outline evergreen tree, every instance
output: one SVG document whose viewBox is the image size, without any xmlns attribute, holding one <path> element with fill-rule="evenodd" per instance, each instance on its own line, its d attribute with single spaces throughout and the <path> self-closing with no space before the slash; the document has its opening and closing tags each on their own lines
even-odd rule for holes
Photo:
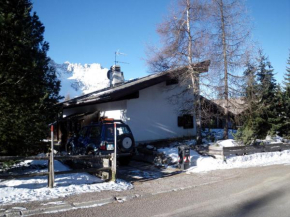
<svg viewBox="0 0 290 217">
<path fill-rule="evenodd" d="M 239 130 L 236 136 L 236 139 L 242 140 L 245 144 L 249 144 L 253 139 L 264 139 L 267 134 L 274 134 L 281 129 L 283 121 L 284 116 L 282 115 L 283 111 L 283 96 L 280 86 L 277 87 L 274 77 L 273 69 L 267 57 L 263 53 L 262 51 L 259 51 L 259 56 L 257 59 L 257 67 L 253 64 L 248 64 L 246 70 L 244 74 L 247 78 L 247 82 L 245 90 L 245 99 L 248 109 L 245 113 L 245 119 L 243 127 Z"/>
<path fill-rule="evenodd" d="M 284 76 L 284 82 L 283 80 L 284 87 L 283 98 L 283 102 L 284 114 L 283 112 L 284 120 L 283 125 L 281 129 L 280 130 L 282 135 L 285 136 L 290 139 L 290 54 L 289 52 L 289 57 L 287 63 L 288 66 L 286 66 L 286 72 Z"/>
<path fill-rule="evenodd" d="M 48 65 L 49 59 L 46 54 L 49 48 L 48 43 L 44 41 L 43 35 L 44 31 L 44 27 L 36 14 L 31 12 L 32 6 L 30 0 L 10 0 L 8 1 L 1 1 L 0 14 L 0 120 L 0 150 L 6 154 L 24 154 L 42 139 L 45 138 L 49 123 L 51 123 L 56 115 L 56 109 L 53 105 L 60 99 L 59 95 L 60 83 L 57 79 L 56 74 L 54 69 Z"/>
<path fill-rule="evenodd" d="M 257 74 L 257 68 L 253 62 L 247 61 L 246 68 L 245 72 L 244 70 L 244 75 L 246 79 L 244 90 L 245 90 L 244 96 L 245 104 L 247 105 L 248 109 L 249 110 L 248 115 L 250 118 L 251 119 L 255 110 L 256 105 L 258 96 L 257 94 L 258 92 L 258 85 L 256 77 L 257 77 L 256 72 Z"/>
<path fill-rule="evenodd" d="M 284 96 L 284 94 L 280 85 L 278 85 L 276 90 L 275 97 L 273 101 L 272 108 L 272 113 L 275 115 L 269 119 L 269 123 L 270 122 L 272 126 L 271 127 L 270 133 L 273 134 L 278 133 L 276 134 L 282 135 L 284 134 L 283 130 L 286 119 L 285 118 Z"/>
<path fill-rule="evenodd" d="M 290 89 L 290 53 L 289 51 L 289 55 L 287 63 L 288 66 L 286 66 L 286 72 L 284 76 L 284 80 L 283 83 L 286 90 L 289 89 Z"/>
<path fill-rule="evenodd" d="M 257 71 L 257 77 L 259 88 L 258 93 L 259 91 L 258 107 L 256 111 L 256 117 L 253 121 L 253 130 L 260 138 L 264 138 L 268 134 L 274 134 L 276 122 L 276 119 L 279 114 L 276 108 L 276 87 L 277 89 L 276 81 L 274 78 L 273 68 L 270 62 L 263 52 L 259 50 L 259 60 L 258 58 L 259 63 Z"/>
<path fill-rule="evenodd" d="M 284 113 L 283 111 L 284 120 L 283 124 L 280 130 L 282 136 L 287 137 L 289 140 L 290 138 L 290 87 L 286 89 L 283 94 L 283 103 Z"/>
<path fill-rule="evenodd" d="M 242 127 L 238 131 L 236 135 L 235 133 L 235 139 L 243 141 L 244 144 L 249 144 L 255 136 L 254 134 L 253 127 L 253 122 L 255 119 L 257 114 L 258 104 L 257 105 L 259 94 L 258 96 L 258 91 L 259 87 L 257 81 L 257 67 L 254 63 L 250 61 L 249 57 L 246 64 L 246 69 L 244 72 L 245 81 L 244 86 L 244 92 L 243 97 L 244 95 L 244 101 L 247 106 L 247 110 L 243 116 L 242 118 L 244 123 Z"/>
</svg>

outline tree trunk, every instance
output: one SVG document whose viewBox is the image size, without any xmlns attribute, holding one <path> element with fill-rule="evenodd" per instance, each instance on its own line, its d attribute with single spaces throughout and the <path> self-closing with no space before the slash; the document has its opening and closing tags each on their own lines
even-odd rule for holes
<svg viewBox="0 0 290 217">
<path fill-rule="evenodd" d="M 226 40 L 225 23 L 223 11 L 223 0 L 221 0 L 220 3 L 219 7 L 220 7 L 221 18 L 222 26 L 222 38 L 223 50 L 224 68 L 224 97 L 226 105 L 225 104 L 224 117 L 224 130 L 223 135 L 224 139 L 228 139 L 228 126 L 229 122 L 228 105 L 228 70 L 227 65 L 228 67 L 227 58 L 227 44 Z"/>
<path fill-rule="evenodd" d="M 202 140 L 201 135 L 201 110 L 200 101 L 199 82 L 199 74 L 193 70 L 192 63 L 193 65 L 192 58 L 192 39 L 190 25 L 190 9 L 191 5 L 190 0 L 187 0 L 187 18 L 186 25 L 187 23 L 188 43 L 188 65 L 190 72 L 192 84 L 194 98 L 193 109 L 194 107 L 194 112 L 196 119 L 196 132 L 197 136 L 196 141 L 197 139 L 197 145 L 201 144 Z"/>
</svg>

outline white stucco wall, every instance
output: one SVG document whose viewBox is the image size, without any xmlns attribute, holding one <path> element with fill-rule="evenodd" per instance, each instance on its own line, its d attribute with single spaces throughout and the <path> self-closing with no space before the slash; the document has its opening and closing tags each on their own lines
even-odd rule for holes
<svg viewBox="0 0 290 217">
<path fill-rule="evenodd" d="M 103 117 L 113 118 L 117 120 L 124 120 L 123 114 L 125 113 L 123 112 L 127 110 L 110 110 L 108 111 L 102 111 L 100 112 L 100 116 Z"/>
<path fill-rule="evenodd" d="M 122 115 L 124 113 L 120 111 L 125 111 L 127 107 L 127 102 L 126 100 L 122 100 L 122 101 L 111 102 L 99 104 L 91 105 L 66 109 L 63 110 L 63 115 L 68 116 L 72 114 L 78 113 L 82 113 L 99 111 L 106 116 L 110 115 L 114 115 L 114 118 L 116 118 L 120 119 L 122 117 L 118 117 L 118 114 Z M 115 111 L 113 112 L 109 112 L 108 114 L 108 111 Z"/>
<path fill-rule="evenodd" d="M 134 137 L 137 142 L 156 140 L 180 137 L 185 136 L 192 136 L 196 135 L 196 131 L 195 120 L 193 129 L 185 129 L 182 127 L 178 127 L 178 117 L 180 114 L 180 104 L 182 100 L 179 96 L 175 101 L 177 102 L 176 106 L 169 102 L 168 97 L 180 92 L 180 87 L 174 89 L 170 91 L 167 89 L 175 86 L 166 86 L 165 82 L 162 83 L 158 84 L 139 91 L 139 98 L 135 99 L 118 101 L 80 107 L 64 110 L 64 115 L 68 116 L 75 113 L 79 113 L 100 111 L 100 116 L 105 116 L 109 118 L 120 119 L 128 124 L 133 132 Z M 191 95 L 184 98 L 193 97 Z"/>
<path fill-rule="evenodd" d="M 127 101 L 127 113 L 126 111 L 127 123 L 133 132 L 136 142 L 155 140 L 172 138 L 186 136 L 191 136 L 196 135 L 196 130 L 195 123 L 193 129 L 185 129 L 182 127 L 178 127 L 178 119 L 180 107 L 180 104 L 174 105 L 168 101 L 168 97 L 175 93 L 180 92 L 181 88 L 175 88 L 174 90 L 168 91 L 168 88 L 172 88 L 172 86 L 166 86 L 165 82 L 158 84 L 142 90 L 139 93 L 139 98 L 130 100 Z M 182 101 L 180 98 L 175 101 Z M 192 97 L 191 95 L 186 97 Z"/>
</svg>

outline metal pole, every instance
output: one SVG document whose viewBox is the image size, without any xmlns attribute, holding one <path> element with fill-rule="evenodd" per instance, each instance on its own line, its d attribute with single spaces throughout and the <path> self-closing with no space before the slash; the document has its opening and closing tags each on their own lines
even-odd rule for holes
<svg viewBox="0 0 290 217">
<path fill-rule="evenodd" d="M 112 169 L 112 181 L 114 181 L 115 183 L 117 176 L 116 174 L 117 170 L 116 166 L 117 158 L 117 138 L 116 127 L 116 123 L 114 123 L 114 152 L 113 156 Z"/>
<path fill-rule="evenodd" d="M 53 149 L 54 151 L 54 146 L 53 142 L 54 144 L 53 131 L 53 125 L 51 125 L 51 151 L 50 155 L 49 168 L 49 177 L 48 182 L 49 182 L 48 184 L 49 188 L 53 188 L 54 186 L 54 156 Z"/>
</svg>

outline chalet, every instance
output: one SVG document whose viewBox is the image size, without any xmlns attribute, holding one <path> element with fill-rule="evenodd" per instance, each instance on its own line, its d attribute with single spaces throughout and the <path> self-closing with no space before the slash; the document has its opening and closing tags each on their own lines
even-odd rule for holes
<svg viewBox="0 0 290 217">
<path fill-rule="evenodd" d="M 163 72 L 128 81 L 124 81 L 123 73 L 119 66 L 112 66 L 108 73 L 108 77 L 110 80 L 110 87 L 100 90 L 60 103 L 62 107 L 62 113 L 58 121 L 58 126 L 63 144 L 71 133 L 78 131 L 81 127 L 98 121 L 100 117 L 104 117 L 120 119 L 129 125 L 137 143 L 147 141 L 157 140 L 196 135 L 195 119 L 193 113 L 189 113 L 185 114 L 181 109 L 181 105 L 185 100 L 189 100 L 193 101 L 193 94 L 185 94 L 176 98 L 174 104 L 167 99 L 186 88 L 178 84 L 177 75 L 185 71 L 186 67 L 170 71 Z M 208 70 L 209 62 L 203 62 L 194 65 L 194 69 L 200 72 L 204 72 Z"/>
</svg>

